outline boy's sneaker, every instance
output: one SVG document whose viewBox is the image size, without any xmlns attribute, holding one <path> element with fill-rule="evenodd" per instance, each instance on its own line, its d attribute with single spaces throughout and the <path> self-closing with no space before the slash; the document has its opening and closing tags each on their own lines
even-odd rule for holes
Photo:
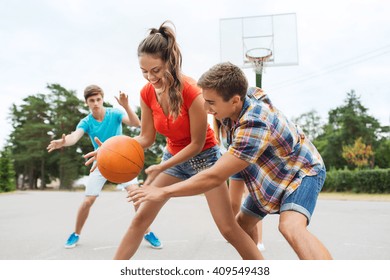
<svg viewBox="0 0 390 280">
<path fill-rule="evenodd" d="M 144 235 L 144 239 L 149 242 L 151 247 L 157 249 L 161 249 L 163 247 L 160 241 L 155 235 L 153 232 L 150 232 Z"/>
<path fill-rule="evenodd" d="M 68 239 L 64 246 L 66 248 L 73 248 L 75 247 L 79 240 L 79 235 L 73 232 Z"/>
<path fill-rule="evenodd" d="M 258 243 L 257 246 L 260 252 L 261 251 L 265 251 L 265 247 L 263 243 Z"/>
</svg>

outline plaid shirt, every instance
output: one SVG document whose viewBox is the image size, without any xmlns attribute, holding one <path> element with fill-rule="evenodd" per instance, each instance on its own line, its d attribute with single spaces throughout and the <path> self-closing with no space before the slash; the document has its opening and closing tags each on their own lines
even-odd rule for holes
<svg viewBox="0 0 390 280">
<path fill-rule="evenodd" d="M 258 88 L 249 88 L 238 121 L 234 122 L 229 119 L 224 119 L 223 123 L 226 129 L 229 146 L 228 152 L 237 157 L 251 164 L 240 172 L 254 200 L 261 209 L 268 213 L 279 213 L 281 202 L 291 194 L 300 184 L 303 177 L 316 175 L 324 165 L 322 158 L 314 146 L 298 127 L 290 121 L 277 109 L 273 105 L 264 92 Z"/>
</svg>

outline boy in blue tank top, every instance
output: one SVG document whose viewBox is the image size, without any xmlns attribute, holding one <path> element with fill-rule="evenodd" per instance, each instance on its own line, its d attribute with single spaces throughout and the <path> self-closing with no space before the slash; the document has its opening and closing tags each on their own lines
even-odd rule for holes
<svg viewBox="0 0 390 280">
<path fill-rule="evenodd" d="M 104 97 L 104 92 L 98 85 L 90 85 L 85 88 L 84 93 L 85 101 L 91 112 L 79 122 L 75 130 L 71 133 L 67 135 L 63 134 L 61 139 L 51 141 L 47 148 L 48 152 L 68 146 L 71 146 L 77 143 L 85 133 L 88 135 L 95 150 L 99 147 L 94 138 L 96 137 L 103 142 L 111 137 L 122 134 L 122 123 L 131 126 L 140 126 L 140 121 L 137 115 L 131 109 L 128 102 L 128 96 L 124 93 L 120 91 L 119 98 L 115 97 L 118 103 L 123 107 L 127 114 L 116 108 L 103 107 Z M 89 175 L 85 191 L 85 197 L 78 211 L 76 220 L 75 229 L 65 244 L 65 248 L 74 248 L 79 240 L 82 229 L 88 217 L 90 209 L 99 195 L 104 185 L 107 180 L 103 177 L 97 168 Z M 162 245 L 156 237 L 151 243 L 152 247 L 158 248 Z"/>
</svg>

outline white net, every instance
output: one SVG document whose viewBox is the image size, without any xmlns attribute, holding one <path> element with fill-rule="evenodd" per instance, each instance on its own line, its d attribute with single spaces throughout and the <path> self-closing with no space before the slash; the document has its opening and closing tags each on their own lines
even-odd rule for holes
<svg viewBox="0 0 390 280">
<path fill-rule="evenodd" d="M 272 53 L 271 49 L 265 48 L 254 48 L 249 50 L 248 50 L 245 55 L 247 60 L 252 64 L 256 73 L 261 74 L 263 71 L 265 61 L 266 62 L 271 60 L 272 58 Z"/>
</svg>

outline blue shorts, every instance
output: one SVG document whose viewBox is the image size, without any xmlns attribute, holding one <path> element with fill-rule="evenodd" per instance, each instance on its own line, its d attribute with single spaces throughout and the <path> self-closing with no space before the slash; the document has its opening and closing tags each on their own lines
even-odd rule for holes
<svg viewBox="0 0 390 280">
<path fill-rule="evenodd" d="M 213 147 L 203 151 L 194 157 L 185 162 L 181 163 L 170 168 L 164 171 L 164 173 L 181 179 L 185 180 L 193 176 L 201 171 L 210 167 L 219 159 L 221 155 L 220 150 L 218 146 Z M 174 156 L 168 152 L 167 149 L 164 149 L 163 156 L 163 161 L 165 161 Z"/>
<path fill-rule="evenodd" d="M 326 173 L 325 168 L 320 170 L 318 174 L 314 176 L 305 176 L 302 181 L 299 187 L 281 203 L 280 209 L 279 213 L 285 211 L 295 211 L 300 213 L 306 216 L 308 221 L 307 224 L 309 224 L 312 215 L 317 201 L 318 196 L 323 186 L 326 177 Z M 246 214 L 262 219 L 268 214 L 260 209 L 254 201 L 251 195 L 248 195 L 243 203 L 241 207 L 241 211 Z"/>
<path fill-rule="evenodd" d="M 232 180 L 240 181 L 244 181 L 244 179 L 240 173 L 237 173 L 233 175 L 229 178 Z"/>
</svg>

